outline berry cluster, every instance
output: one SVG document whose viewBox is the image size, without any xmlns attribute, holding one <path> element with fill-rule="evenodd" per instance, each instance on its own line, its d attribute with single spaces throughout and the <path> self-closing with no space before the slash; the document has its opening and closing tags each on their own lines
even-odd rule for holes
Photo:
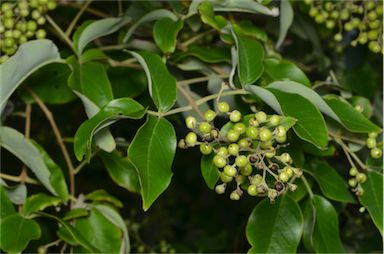
<svg viewBox="0 0 384 254">
<path fill-rule="evenodd" d="M 353 177 L 348 180 L 349 187 L 350 185 L 353 189 L 351 190 L 356 193 L 355 194 L 359 196 L 363 195 L 364 191 L 361 185 L 363 183 L 367 180 L 367 178 L 366 174 L 363 173 L 358 171 L 355 167 L 352 167 L 349 171 L 349 175 Z"/>
<path fill-rule="evenodd" d="M 372 132 L 368 134 L 368 139 L 367 137 L 366 143 L 368 148 L 371 149 L 370 153 L 371 157 L 377 159 L 381 157 L 382 155 L 382 149 L 377 146 L 379 146 L 377 143 L 376 138 L 378 137 L 378 133 Z M 382 144 L 381 145 L 382 147 Z"/>
<path fill-rule="evenodd" d="M 355 46 L 358 44 L 368 44 L 368 47 L 372 52 L 377 53 L 381 52 L 383 49 L 382 41 L 383 35 L 382 19 L 383 15 L 383 2 L 371 0 L 359 1 L 355 0 L 349 1 L 321 1 L 305 0 L 304 2 L 310 6 L 309 11 L 309 15 L 314 18 L 315 22 L 321 24 L 325 24 L 325 27 L 332 30 L 336 28 L 338 32 L 334 35 L 334 40 L 339 43 L 343 38 L 343 33 L 355 30 L 358 34 L 355 39 L 351 41 L 351 45 Z"/>
<path fill-rule="evenodd" d="M 268 115 L 262 111 L 242 117 L 242 114 L 236 110 L 231 111 L 227 102 L 218 102 L 218 113 L 208 109 L 204 114 L 205 121 L 197 122 L 196 118 L 190 116 L 186 118 L 186 126 L 192 131 L 187 134 L 185 139 L 180 140 L 179 147 L 184 148 L 193 147 L 199 145 L 200 151 L 203 155 L 212 156 L 212 161 L 219 171 L 220 184 L 216 185 L 215 190 L 218 194 L 223 194 L 226 190 L 231 182 L 234 182 L 235 189 L 230 193 L 230 199 L 238 201 L 245 191 L 251 196 L 258 196 L 262 197 L 267 196 L 273 202 L 280 195 L 284 193 L 289 189 L 293 191 L 298 187 L 293 184 L 294 179 L 302 175 L 302 169 L 297 168 L 292 166 L 292 159 L 289 153 L 285 152 L 281 153 L 278 149 L 288 145 L 281 144 L 286 142 L 288 129 L 294 124 L 288 118 L 277 115 Z M 221 115 L 229 117 L 229 121 L 220 129 L 214 128 L 213 122 L 216 116 Z"/>
<path fill-rule="evenodd" d="M 24 43 L 33 38 L 42 39 L 46 37 L 46 31 L 38 27 L 46 22 L 46 20 L 43 13 L 56 8 L 56 0 L 20 0 L 13 2 L 2 2 L 0 9 L 1 22 L 0 25 L 0 52 L 5 54 L 0 57 L 0 64 L 6 61 L 9 57 L 15 53 L 19 45 Z"/>
</svg>

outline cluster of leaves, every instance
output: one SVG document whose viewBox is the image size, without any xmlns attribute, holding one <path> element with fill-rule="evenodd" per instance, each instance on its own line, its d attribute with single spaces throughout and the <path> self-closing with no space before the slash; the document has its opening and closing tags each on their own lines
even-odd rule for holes
<svg viewBox="0 0 384 254">
<path fill-rule="evenodd" d="M 209 188 L 213 189 L 219 177 L 224 184 L 235 176 L 238 188 L 230 194 L 233 201 L 240 198 L 241 176 L 250 176 L 260 163 L 264 163 L 262 181 L 269 172 L 267 191 L 260 188 L 260 173 L 249 178 L 248 193 L 259 198 L 251 200 L 253 208 L 245 229 L 251 252 L 295 252 L 299 249 L 317 252 L 345 252 L 340 236 L 338 212 L 345 210 L 347 205 L 366 207 L 371 219 L 382 235 L 382 164 L 367 155 L 365 147 L 382 151 L 382 142 L 365 141 L 366 134 L 375 139 L 382 130 L 370 120 L 370 102 L 366 99 L 354 100 L 349 91 L 338 89 L 332 93 L 324 86 L 312 87 L 307 75 L 294 63 L 283 59 L 272 45 L 283 47 L 288 30 L 293 21 L 293 9 L 289 1 L 282 1 L 279 8 L 267 2 L 243 1 L 195 0 L 190 3 L 170 1 L 162 3 L 116 2 L 121 12 L 119 17 L 105 17 L 105 13 L 89 8 L 90 2 L 83 4 L 65 33 L 52 19 L 51 26 L 66 45 L 58 48 L 52 40 L 34 40 L 22 44 L 14 55 L 0 66 L 2 78 L 0 101 L 1 120 L 9 125 L 0 127 L 0 144 L 10 158 L 12 153 L 24 165 L 18 177 L 12 171 L 17 164 L 7 164 L 10 170 L 1 170 L 1 187 L 0 248 L 7 252 L 22 252 L 35 239 L 43 239 L 41 220 L 53 219 L 56 238 L 41 243 L 40 254 L 54 247 L 73 252 L 127 253 L 131 250 L 127 224 L 119 210 L 124 204 L 105 190 L 91 184 L 91 192 L 77 181 L 89 162 L 93 171 L 98 157 L 114 184 L 141 196 L 143 210 L 147 211 L 169 186 L 173 175 L 172 167 L 176 155 L 178 134 L 187 131 L 179 124 L 184 116 L 188 127 L 196 131 L 188 133 L 181 146 L 193 146 L 200 142 L 202 175 Z M 64 159 L 62 164 L 59 156 L 51 157 L 46 151 L 52 142 L 34 141 L 31 137 L 31 107 L 35 102 L 48 119 Z M 70 129 L 59 128 L 51 112 L 45 104 L 71 105 L 76 104 L 76 111 L 61 113 L 71 115 Z M 252 19 L 237 18 L 235 14 L 244 12 L 271 22 L 280 17 L 279 35 L 269 34 Z M 19 102 L 26 105 L 24 134 L 11 126 Z M 217 112 L 228 113 L 230 108 L 234 109 L 229 115 L 230 121 L 217 131 L 211 124 Z M 227 167 L 226 153 L 236 141 L 239 147 L 236 166 Z M 357 195 L 352 195 L 344 176 L 352 166 L 356 171 L 349 172 L 358 183 Z M 336 151 L 344 153 L 350 165 L 337 166 L 324 160 L 336 156 Z M 95 21 L 85 20 L 69 38 L 81 15 L 86 11 L 103 17 Z M 295 190 L 275 199 L 278 193 L 291 183 L 287 181 L 298 177 Z M 274 174 L 272 159 L 284 168 Z M 195 89 L 191 84 L 207 83 L 206 89 Z M 337 79 L 332 74 L 328 82 L 339 88 Z M 290 143 L 275 150 L 278 144 L 272 142 L 272 135 L 278 143 Z M 73 142 L 73 153 L 68 151 L 67 141 Z M 249 173 L 244 171 L 249 161 L 253 164 Z M 117 134 L 111 125 L 124 127 Z M 17 236 L 7 233 L 18 227 Z M 223 185 L 217 185 L 216 192 L 222 192 Z M 13 186 L 2 179 L 20 183 Z M 74 8 L 64 4 L 57 9 Z M 64 138 L 61 133 L 68 133 L 72 138 Z M 195 132 L 201 133 L 201 142 L 197 138 Z M 240 152 L 240 147 L 253 149 Z M 134 251 L 143 251 L 140 244 Z M 73 167 L 73 159 L 80 163 Z M 224 168 L 220 174 L 216 167 Z M 215 99 L 222 102 L 210 104 Z M 381 157 L 375 152 L 372 157 Z"/>
</svg>

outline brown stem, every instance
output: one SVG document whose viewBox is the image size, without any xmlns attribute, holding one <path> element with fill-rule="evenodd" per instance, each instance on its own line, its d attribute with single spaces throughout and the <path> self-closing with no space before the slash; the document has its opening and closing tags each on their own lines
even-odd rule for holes
<svg viewBox="0 0 384 254">
<path fill-rule="evenodd" d="M 190 106 L 192 107 L 201 118 L 204 118 L 203 114 L 196 103 L 196 102 L 192 97 L 189 92 L 182 87 L 183 86 L 179 86 L 181 85 L 177 86 L 178 89 L 183 95 L 187 100 L 188 101 Z"/>
</svg>

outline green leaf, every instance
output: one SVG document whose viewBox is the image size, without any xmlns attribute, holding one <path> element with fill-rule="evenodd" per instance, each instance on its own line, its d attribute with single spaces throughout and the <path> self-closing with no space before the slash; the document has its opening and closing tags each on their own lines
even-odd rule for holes
<svg viewBox="0 0 384 254">
<path fill-rule="evenodd" d="M 89 210 L 88 210 L 84 208 L 76 208 L 67 212 L 63 218 L 62 219 L 66 221 L 71 220 L 82 217 L 90 215 L 89 214 Z"/>
<path fill-rule="evenodd" d="M 91 118 L 84 122 L 82 124 L 77 131 L 74 138 L 74 150 L 76 157 L 80 161 L 85 153 L 87 160 L 89 160 L 91 152 L 92 139 L 95 134 L 102 129 L 120 119 L 126 118 L 133 119 L 139 119 L 143 117 L 145 113 L 146 109 L 137 102 L 130 98 L 120 98 L 110 102 Z"/>
<path fill-rule="evenodd" d="M 277 99 L 279 101 L 282 111 L 285 115 L 293 117 L 297 119 L 297 123 L 293 127 L 294 131 L 300 138 L 313 144 L 319 148 L 322 149 L 326 148 L 328 144 L 328 133 L 323 116 L 321 114 L 315 106 L 307 99 L 297 94 L 289 93 L 282 92 L 278 90 L 270 88 L 270 90 Z"/>
<path fill-rule="evenodd" d="M 263 200 L 255 207 L 250 216 L 246 228 L 246 236 L 253 249 L 249 250 L 250 253 L 295 253 L 301 237 L 303 229 L 303 217 L 299 207 L 296 202 L 284 194 L 281 198 L 278 198 L 275 204 L 271 204 L 267 197 Z"/>
<path fill-rule="evenodd" d="M 27 189 L 25 184 L 24 184 L 21 183 L 14 186 L 8 187 L 6 187 L 7 192 L 10 199 L 15 205 L 19 205 L 24 204 L 24 203 L 27 198 Z"/>
<path fill-rule="evenodd" d="M 65 201 L 69 200 L 69 196 L 67 184 L 64 177 L 62 169 L 54 162 L 48 154 L 38 143 L 33 140 L 30 140 L 33 144 L 39 151 L 41 155 L 44 162 L 51 174 L 50 179 L 49 179 L 52 186 L 60 197 Z"/>
<path fill-rule="evenodd" d="M 359 197 L 360 203 L 366 207 L 374 223 L 379 230 L 382 235 L 383 233 L 383 175 L 377 172 L 372 171 L 367 174 L 367 181 L 364 183 L 362 185 L 364 191 L 363 195 Z"/>
<path fill-rule="evenodd" d="M 150 52 L 142 51 L 138 53 L 131 51 L 128 52 L 136 58 L 146 72 L 148 83 L 149 92 L 156 106 L 160 112 L 165 112 L 169 110 L 175 104 L 176 100 L 176 81 L 175 79 L 168 70 L 166 66 L 163 62 L 160 56 Z"/>
<path fill-rule="evenodd" d="M 334 95 L 329 95 L 324 97 L 325 102 L 327 103 L 338 116 L 341 120 L 343 124 L 349 131 L 354 132 L 362 133 L 377 132 L 381 131 L 380 127 L 374 124 L 369 120 L 361 113 L 358 111 L 351 105 L 346 101 L 341 98 Z"/>
<path fill-rule="evenodd" d="M 179 61 L 185 58 L 185 57 L 192 56 L 197 58 L 203 61 L 203 62 L 210 63 L 230 62 L 231 57 L 230 54 L 229 50 L 227 48 L 215 47 L 214 46 L 210 47 L 202 47 L 194 45 L 193 45 L 189 47 L 187 51 L 181 53 L 175 57 L 175 61 Z"/>
<path fill-rule="evenodd" d="M 313 198 L 308 200 L 305 207 L 304 212 L 305 222 L 308 227 L 304 227 L 304 241 L 306 244 L 307 248 L 311 248 L 317 253 L 344 253 L 345 251 L 341 242 L 339 234 L 339 226 L 338 219 L 336 211 L 330 202 L 326 199 L 318 195 L 314 195 Z"/>
<path fill-rule="evenodd" d="M 301 178 L 299 178 L 295 180 L 294 184 L 298 185 L 297 186 L 297 189 L 293 192 L 291 191 L 289 191 L 285 194 L 287 195 L 296 202 L 298 202 L 304 198 L 308 193 L 308 191 L 304 183 Z M 311 177 L 306 178 L 306 179 L 310 187 L 312 187 L 313 183 L 313 181 Z"/>
<path fill-rule="evenodd" d="M 310 82 L 308 78 L 304 72 L 293 63 L 289 61 L 285 60 L 280 60 L 272 58 L 268 58 L 264 60 L 265 73 L 274 81 L 283 80 L 289 80 L 297 82 L 309 87 L 311 86 Z"/>
<path fill-rule="evenodd" d="M 240 35 L 233 33 L 233 36 L 236 42 L 238 67 L 238 74 L 241 85 L 244 87 L 255 82 L 260 77 L 264 70 L 263 62 L 264 56 L 264 49 L 260 42 L 252 38 Z"/>
<path fill-rule="evenodd" d="M 55 195 L 57 195 L 57 193 L 54 189 L 50 181 L 51 173 L 45 164 L 41 154 L 31 141 L 25 138 L 23 134 L 14 129 L 7 127 L 0 127 L 0 145 L 13 154 L 18 158 L 29 168 L 30 168 L 39 180 L 49 191 Z"/>
<path fill-rule="evenodd" d="M 356 108 L 357 107 L 361 108 L 362 110 L 362 112 L 361 112 L 365 117 L 369 119 L 372 116 L 373 112 L 373 107 L 371 103 L 367 98 L 360 96 L 352 96 L 352 97 L 350 100 L 351 105 Z"/>
<path fill-rule="evenodd" d="M 44 210 L 47 207 L 52 206 L 56 206 L 62 202 L 62 199 L 57 197 L 50 196 L 43 193 L 39 193 L 28 197 L 28 198 L 25 203 L 23 209 L 23 214 L 27 216 L 33 212 L 40 211 Z"/>
<path fill-rule="evenodd" d="M 165 118 L 158 118 L 148 115 L 146 123 L 139 129 L 131 143 L 128 150 L 128 156 L 130 160 L 135 166 L 138 172 L 140 181 L 142 198 L 143 200 L 143 209 L 147 210 L 151 205 L 168 186 L 172 176 L 171 168 L 176 149 L 176 136 L 172 125 Z"/>
<path fill-rule="evenodd" d="M 280 25 L 279 36 L 276 44 L 276 48 L 279 48 L 283 42 L 287 34 L 288 30 L 291 25 L 293 21 L 294 15 L 293 9 L 289 1 L 287 0 L 285 1 L 281 1 L 280 4 Z"/>
<path fill-rule="evenodd" d="M 179 31 L 183 28 L 183 21 L 181 20 L 176 21 L 176 22 L 171 19 L 167 17 L 165 17 L 155 22 L 155 24 L 153 28 L 153 34 L 155 42 L 164 53 L 171 53 L 175 51 L 177 39 L 177 35 Z"/>
<path fill-rule="evenodd" d="M 96 190 L 90 193 L 85 196 L 85 199 L 93 201 L 103 202 L 107 202 L 110 203 L 119 208 L 123 207 L 123 205 L 120 200 L 110 194 L 109 193 L 102 189 L 98 190 Z"/>
<path fill-rule="evenodd" d="M 8 99 L 20 84 L 32 73 L 41 67 L 50 63 L 63 61 L 60 57 L 57 47 L 49 40 L 32 40 L 21 45 L 15 54 L 8 60 L 4 63 L 0 65 L 1 81 L 2 81 L 0 97 L 0 115 L 4 108 Z"/>
<path fill-rule="evenodd" d="M 132 192 L 140 193 L 140 185 L 138 175 L 135 167 L 128 159 L 124 158 L 116 151 L 112 152 L 113 153 L 99 152 L 98 154 L 101 158 L 110 176 L 113 180 L 116 183 L 120 186 Z"/>
<path fill-rule="evenodd" d="M 73 42 L 75 48 L 78 54 L 81 55 L 83 51 L 87 44 L 97 38 L 111 34 L 115 32 L 125 25 L 132 19 L 124 15 L 124 17 L 114 18 L 116 17 L 107 18 L 98 20 L 91 23 L 87 23 L 85 27 L 76 31 L 74 35 Z"/>
<path fill-rule="evenodd" d="M 108 58 L 105 54 L 104 52 L 99 49 L 95 48 L 90 48 L 92 49 L 87 50 L 81 55 L 80 59 L 80 63 L 84 63 L 90 61 L 99 60 L 103 60 Z"/>
<path fill-rule="evenodd" d="M 232 24 L 233 26 L 234 31 L 239 34 L 240 33 L 246 36 L 252 37 L 259 40 L 263 42 L 266 42 L 268 38 L 266 32 L 262 29 L 254 25 L 251 21 L 247 20 L 242 20 L 237 23 Z"/>
<path fill-rule="evenodd" d="M 141 17 L 136 23 L 131 26 L 125 35 L 122 42 L 125 43 L 127 42 L 133 33 L 137 28 L 139 25 L 145 22 L 148 22 L 156 20 L 167 17 L 173 20 L 173 21 L 177 21 L 178 19 L 178 17 L 172 12 L 168 10 L 164 9 L 156 9 L 158 10 L 154 10 Z"/>
<path fill-rule="evenodd" d="M 202 156 L 201 161 L 201 171 L 204 179 L 207 185 L 210 189 L 213 189 L 215 186 L 219 177 L 219 172 L 218 168 L 214 165 L 213 160 L 213 155 L 208 155 L 210 156 Z"/>
<path fill-rule="evenodd" d="M 351 193 L 347 184 L 343 178 L 339 175 L 335 169 L 325 162 L 321 161 L 311 161 L 310 165 L 306 171 L 312 175 L 318 183 L 323 194 L 329 199 L 341 202 L 352 203 L 356 203 L 356 201 Z"/>
<path fill-rule="evenodd" d="M 263 88 L 259 86 L 251 85 L 244 88 L 252 94 L 257 96 L 258 97 L 262 100 L 276 112 L 279 114 L 282 114 L 282 110 L 279 102 L 273 93 L 264 88 Z"/>
<path fill-rule="evenodd" d="M 16 213 L 15 207 L 13 205 L 4 187 L 0 185 L 0 208 L 1 206 L 0 213 L 0 224 L 2 220 L 8 216 L 9 216 Z"/>
<path fill-rule="evenodd" d="M 108 76 L 110 80 L 112 86 L 113 92 L 116 98 L 125 97 L 129 97 L 133 98 L 138 96 L 144 92 L 147 88 L 147 82 L 146 75 L 144 71 L 130 68 L 122 67 L 114 67 L 108 69 Z"/>
<path fill-rule="evenodd" d="M 28 243 L 32 240 L 39 239 L 41 235 L 41 230 L 39 224 L 32 220 L 24 218 L 18 214 L 15 214 L 8 216 L 0 222 L 0 249 L 6 252 L 13 253 L 18 253 L 22 251 L 27 247 Z"/>
<path fill-rule="evenodd" d="M 198 8 L 200 16 L 201 19 L 203 23 L 207 24 L 215 29 L 219 31 L 226 26 L 228 22 L 221 16 L 215 16 L 212 4 L 208 1 L 205 1 L 200 4 Z"/>
<path fill-rule="evenodd" d="M 28 85 L 39 97 L 42 101 L 48 104 L 62 104 L 67 103 L 75 99 L 77 97 L 68 86 L 67 81 L 70 74 L 71 70 L 67 64 L 57 63 L 54 63 L 44 66 L 32 74 L 26 81 Z M 34 103 L 33 99 L 29 92 L 25 90 L 20 90 L 20 95 L 22 96 L 23 100 L 29 103 Z"/>
</svg>

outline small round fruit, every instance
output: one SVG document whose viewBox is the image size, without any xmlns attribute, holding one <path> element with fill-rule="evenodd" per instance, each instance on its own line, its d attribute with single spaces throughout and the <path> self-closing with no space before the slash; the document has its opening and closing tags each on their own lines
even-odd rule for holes
<svg viewBox="0 0 384 254">
<path fill-rule="evenodd" d="M 237 156 L 235 160 L 235 164 L 239 167 L 245 167 L 248 163 L 247 157 L 244 155 L 240 155 L 238 156 Z"/>
<path fill-rule="evenodd" d="M 282 182 L 284 183 L 288 182 L 289 178 L 288 174 L 283 171 L 284 172 L 282 172 L 278 175 L 278 179 Z"/>
<path fill-rule="evenodd" d="M 33 10 L 31 14 L 31 17 L 36 20 L 41 17 L 41 13 L 37 10 Z"/>
<path fill-rule="evenodd" d="M 230 195 L 230 199 L 233 200 L 237 201 L 238 200 L 240 199 L 240 195 L 235 191 L 233 191 Z"/>
<path fill-rule="evenodd" d="M 226 175 L 227 174 L 221 173 L 220 174 L 220 180 L 224 183 L 228 183 L 232 181 L 233 179 L 234 178 Z"/>
<path fill-rule="evenodd" d="M 250 178 L 250 184 L 258 186 L 256 185 L 258 185 L 262 183 L 263 181 L 263 177 L 261 175 L 257 174 L 255 175 L 254 176 Z"/>
<path fill-rule="evenodd" d="M 228 103 L 226 102 L 219 102 L 218 105 L 218 110 L 223 113 L 225 113 L 229 111 L 230 107 Z"/>
<path fill-rule="evenodd" d="M 262 149 L 270 149 L 273 145 L 272 140 L 268 140 L 268 141 L 263 142 L 262 141 L 260 145 Z"/>
<path fill-rule="evenodd" d="M 225 174 L 228 176 L 233 177 L 237 174 L 237 170 L 232 166 L 228 165 L 224 167 L 223 172 Z"/>
<path fill-rule="evenodd" d="M 250 143 L 248 139 L 244 138 L 245 139 L 242 139 L 238 141 L 238 145 L 242 148 L 246 148 L 250 146 Z"/>
<path fill-rule="evenodd" d="M 30 31 L 35 31 L 37 29 L 37 25 L 35 21 L 31 20 L 27 22 L 27 30 Z"/>
<path fill-rule="evenodd" d="M 279 136 L 275 137 L 275 139 L 278 143 L 282 143 L 286 142 L 287 138 L 286 134 L 285 136 L 277 137 Z"/>
<path fill-rule="evenodd" d="M 354 167 L 352 167 L 349 171 L 349 175 L 351 176 L 355 176 L 359 173 L 357 169 Z"/>
<path fill-rule="evenodd" d="M 228 140 L 228 141 L 232 142 L 236 142 L 239 139 L 240 135 L 239 133 L 234 130 L 229 130 L 226 136 Z"/>
<path fill-rule="evenodd" d="M 367 180 L 367 176 L 363 173 L 358 173 L 356 176 L 356 181 L 359 183 L 363 183 Z"/>
<path fill-rule="evenodd" d="M 210 144 L 204 143 L 202 144 L 200 144 L 200 152 L 205 155 L 208 155 L 212 153 L 212 146 Z"/>
<path fill-rule="evenodd" d="M 226 184 L 220 184 L 222 185 L 218 185 L 215 187 L 215 191 L 217 194 L 221 194 L 225 193 L 226 188 Z"/>
<path fill-rule="evenodd" d="M 284 153 L 279 156 L 281 157 L 279 157 L 282 162 L 286 163 L 290 163 L 292 160 L 292 159 L 289 153 Z"/>
<path fill-rule="evenodd" d="M 293 169 L 291 167 L 287 166 L 283 168 L 283 171 L 287 174 L 289 178 L 292 177 L 293 173 Z"/>
<path fill-rule="evenodd" d="M 270 122 L 272 126 L 276 126 L 280 123 L 281 119 L 281 117 L 277 115 L 272 115 L 269 120 L 269 122 Z"/>
<path fill-rule="evenodd" d="M 248 157 L 248 161 L 252 164 L 256 163 L 257 161 L 257 157 L 254 155 L 249 155 Z"/>
<path fill-rule="evenodd" d="M 194 129 L 196 126 L 196 118 L 192 117 L 193 116 L 188 116 L 185 120 L 185 121 L 187 128 L 192 129 Z"/>
<path fill-rule="evenodd" d="M 375 132 L 371 132 L 367 135 L 371 138 L 376 138 L 378 135 L 379 134 Z"/>
<path fill-rule="evenodd" d="M 248 137 L 252 139 L 257 139 L 259 132 L 257 128 L 252 126 L 249 126 L 246 131 L 247 138 Z"/>
<path fill-rule="evenodd" d="M 46 20 L 43 16 L 41 17 L 40 17 L 36 20 L 37 24 L 41 25 L 45 24 Z"/>
<path fill-rule="evenodd" d="M 242 116 L 240 112 L 236 110 L 235 110 L 231 112 L 229 116 L 230 121 L 235 122 L 239 122 L 241 120 L 241 116 Z"/>
<path fill-rule="evenodd" d="M 265 112 L 261 111 L 260 111 L 256 113 L 255 116 L 257 120 L 259 123 L 263 123 L 266 122 L 267 118 L 267 116 Z"/>
<path fill-rule="evenodd" d="M 269 129 L 265 128 L 261 128 L 259 134 L 259 136 L 260 140 L 264 142 L 267 141 L 271 140 L 272 136 L 272 132 Z"/>
<path fill-rule="evenodd" d="M 56 1 L 48 1 L 47 5 L 46 5 L 48 10 L 52 10 L 56 8 L 57 6 L 57 5 Z"/>
<path fill-rule="evenodd" d="M 225 158 L 221 156 L 217 155 L 215 155 L 213 159 L 213 161 L 214 165 L 218 167 L 219 168 L 223 168 L 226 164 L 227 166 L 227 162 Z"/>
<path fill-rule="evenodd" d="M 211 129 L 211 125 L 207 122 L 203 122 L 201 123 L 200 123 L 199 127 L 199 131 L 205 134 L 210 133 Z"/>
<path fill-rule="evenodd" d="M 247 190 L 247 191 L 250 196 L 257 196 L 258 192 L 257 191 L 257 186 L 255 185 L 250 184 Z"/>
<path fill-rule="evenodd" d="M 265 155 L 266 157 L 271 159 L 272 158 L 274 157 L 276 153 L 275 150 L 273 150 L 270 152 L 265 153 Z"/>
<path fill-rule="evenodd" d="M 186 149 L 187 147 L 187 145 L 184 139 L 181 139 L 178 143 L 178 147 L 181 149 Z"/>
<path fill-rule="evenodd" d="M 228 154 L 228 149 L 225 147 L 220 147 L 217 152 L 217 155 L 224 157 L 226 157 Z"/>
<path fill-rule="evenodd" d="M 12 29 L 14 25 L 14 21 L 13 18 L 5 18 L 7 19 L 3 19 L 3 26 L 8 29 Z"/>
<path fill-rule="evenodd" d="M 207 110 L 204 114 L 204 116 L 205 120 L 209 122 L 213 121 L 216 116 L 216 113 L 212 110 Z"/>
<path fill-rule="evenodd" d="M 247 127 L 242 123 L 237 123 L 233 126 L 233 130 L 237 131 L 238 133 L 243 134 L 245 132 L 246 132 Z"/>
<path fill-rule="evenodd" d="M 36 31 L 36 38 L 39 39 L 44 39 L 46 36 L 46 31 L 42 29 L 40 29 Z"/>
<path fill-rule="evenodd" d="M 279 126 L 277 127 L 276 127 L 275 131 L 275 135 L 278 137 L 282 137 L 286 136 L 286 130 L 283 126 Z"/>
<path fill-rule="evenodd" d="M 255 117 L 251 118 L 249 121 L 249 125 L 252 126 L 256 127 L 259 126 L 259 123 Z"/>
<path fill-rule="evenodd" d="M 228 148 L 228 153 L 231 155 L 237 155 L 239 152 L 239 145 L 235 143 L 233 143 L 229 145 Z"/>
<path fill-rule="evenodd" d="M 219 137 L 219 133 L 218 129 L 215 128 L 210 131 L 210 136 L 215 139 L 215 138 Z"/>
<path fill-rule="evenodd" d="M 368 148 L 372 148 L 376 147 L 376 139 L 374 138 L 369 138 L 366 140 L 367 146 Z"/>
<path fill-rule="evenodd" d="M 253 169 L 251 165 L 249 164 L 248 164 L 244 167 L 240 168 L 240 174 L 244 176 L 248 176 L 252 174 Z"/>
<path fill-rule="evenodd" d="M 370 153 L 371 157 L 375 158 L 376 159 L 380 158 L 382 155 L 382 150 L 378 148 L 375 148 L 371 149 Z"/>
<path fill-rule="evenodd" d="M 247 178 L 245 176 L 241 175 L 237 175 L 235 178 L 236 183 L 239 184 L 243 184 L 246 180 Z"/>
<path fill-rule="evenodd" d="M 275 189 L 280 192 L 281 191 L 284 189 L 284 184 L 280 182 L 276 182 L 275 185 Z"/>
<path fill-rule="evenodd" d="M 342 34 L 338 33 L 334 35 L 334 39 L 336 42 L 340 42 L 342 39 Z"/>
<path fill-rule="evenodd" d="M 348 182 L 349 186 L 354 187 L 357 185 L 357 182 L 355 178 L 352 178 L 348 180 Z"/>
<path fill-rule="evenodd" d="M 10 48 L 14 46 L 15 44 L 15 42 L 13 38 L 7 37 L 8 38 L 4 38 L 4 46 L 8 48 Z"/>
<path fill-rule="evenodd" d="M 186 140 L 187 145 L 192 147 L 195 146 L 195 145 L 197 141 L 197 135 L 193 132 L 189 132 L 186 136 L 185 140 Z"/>
</svg>

